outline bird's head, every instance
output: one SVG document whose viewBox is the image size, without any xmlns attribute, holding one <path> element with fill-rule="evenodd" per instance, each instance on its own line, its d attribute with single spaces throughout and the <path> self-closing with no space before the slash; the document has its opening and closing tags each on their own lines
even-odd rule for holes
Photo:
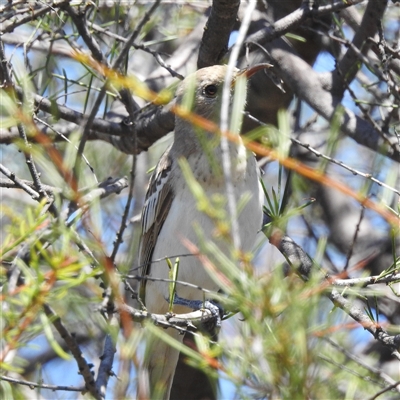
<svg viewBox="0 0 400 400">
<path fill-rule="evenodd" d="M 220 120 L 223 89 L 228 70 L 228 66 L 224 65 L 216 65 L 209 67 L 205 67 L 186 77 L 179 85 L 176 92 L 176 103 L 198 115 L 220 125 Z M 231 130 L 239 133 L 242 117 L 241 112 L 245 104 L 246 96 L 246 78 L 248 78 L 261 69 L 267 68 L 270 64 L 259 64 L 253 67 L 239 70 L 236 67 L 233 72 L 230 84 L 229 108 L 239 111 L 234 113 L 228 113 L 237 119 L 232 119 L 237 126 L 230 125 Z M 196 139 L 199 131 L 194 128 L 189 121 L 177 116 L 175 122 L 175 141 L 179 144 L 185 142 L 187 146 L 195 148 L 200 145 Z M 215 135 L 211 134 L 206 138 L 213 139 Z M 239 81 L 243 83 L 239 85 Z M 235 99 L 235 91 L 237 96 Z"/>
<path fill-rule="evenodd" d="M 189 108 L 195 113 L 201 116 L 212 120 L 218 123 L 221 106 L 223 86 L 227 75 L 228 65 L 215 65 L 200 69 L 194 73 L 186 77 L 179 85 L 176 94 L 176 99 L 177 103 Z M 262 69 L 268 68 L 270 64 L 259 64 L 250 68 L 241 69 L 234 68 L 232 76 L 230 102 L 232 103 L 236 82 L 242 77 L 248 78 L 257 72 Z M 245 99 L 246 95 L 245 89 L 241 94 Z"/>
</svg>

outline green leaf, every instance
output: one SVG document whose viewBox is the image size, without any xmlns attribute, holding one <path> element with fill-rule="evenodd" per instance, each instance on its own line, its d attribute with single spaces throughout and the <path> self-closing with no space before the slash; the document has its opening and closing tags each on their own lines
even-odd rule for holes
<svg viewBox="0 0 400 400">
<path fill-rule="evenodd" d="M 305 43 L 308 41 L 303 37 L 289 32 L 284 35 L 285 37 L 293 39 L 299 41 L 303 43 Z"/>
<path fill-rule="evenodd" d="M 64 351 L 55 339 L 52 331 L 50 322 L 46 314 L 42 313 L 40 313 L 40 319 L 43 327 L 43 331 L 50 345 L 56 354 L 61 358 L 65 360 L 70 360 L 71 356 Z"/>
<path fill-rule="evenodd" d="M 169 311 L 172 312 L 176 290 L 176 281 L 178 277 L 179 269 L 179 261 L 180 263 L 179 257 L 177 257 L 174 264 L 172 266 L 172 263 L 169 258 L 166 259 L 169 269 L 169 281 L 170 279 L 169 286 Z"/>
<path fill-rule="evenodd" d="M 246 100 L 246 89 L 247 85 L 246 78 L 243 74 L 238 77 L 235 82 L 235 86 L 233 103 L 230 123 L 229 130 L 233 133 L 237 133 L 240 131 L 243 119 L 243 110 L 245 106 Z"/>
</svg>

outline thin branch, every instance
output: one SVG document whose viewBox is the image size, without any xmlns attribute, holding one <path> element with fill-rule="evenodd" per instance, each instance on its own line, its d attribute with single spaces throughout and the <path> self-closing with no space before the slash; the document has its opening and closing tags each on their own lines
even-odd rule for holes
<svg viewBox="0 0 400 400">
<path fill-rule="evenodd" d="M 64 36 L 59 35 L 55 35 L 52 39 L 39 37 L 34 39 L 36 40 L 30 44 L 30 49 L 50 54 L 66 57 L 73 59 L 74 53 L 70 46 L 55 41 L 57 40 L 64 39 Z M 132 43 L 132 47 L 138 50 L 141 50 L 152 55 L 158 64 L 169 72 L 171 76 L 183 80 L 185 76 L 183 76 L 166 64 L 162 57 L 160 52 L 154 51 L 144 44 L 140 44 L 135 42 L 136 43 Z M 23 45 L 29 39 L 29 35 L 25 35 L 20 32 L 18 34 L 14 33 L 8 33 L 3 35 L 3 39 L 4 43 L 12 45 Z M 107 28 L 104 28 L 90 21 L 85 22 L 94 30 L 107 36 L 123 43 L 127 42 L 128 38 L 124 37 L 113 32 Z M 79 84 L 78 82 L 74 82 L 74 79 L 69 81 Z"/>
<path fill-rule="evenodd" d="M 80 36 L 88 47 L 94 59 L 103 64 L 109 66 L 107 59 L 104 55 L 99 45 L 94 38 L 88 28 L 88 25 L 86 19 L 85 11 L 81 12 L 81 6 L 79 5 L 77 10 L 69 5 L 71 4 L 67 4 L 64 8 L 67 12 L 71 18 L 78 31 Z"/>
<path fill-rule="evenodd" d="M 48 304 L 43 304 L 43 309 L 45 313 L 49 318 L 52 322 L 54 326 L 59 333 L 61 337 L 65 342 L 69 350 L 70 350 L 78 365 L 79 371 L 83 377 L 86 385 L 86 388 L 90 393 L 96 400 L 101 400 L 102 398 L 99 393 L 96 387 L 91 368 L 83 356 L 80 348 L 72 334 L 66 328 L 60 318 L 53 310 Z"/>
<path fill-rule="evenodd" d="M 89 116 L 76 111 L 68 107 L 59 104 L 42 96 L 36 94 L 32 94 L 32 99 L 35 107 L 42 111 L 50 114 L 59 119 L 63 119 L 67 121 L 72 122 L 78 125 L 82 124 Z M 111 135 L 129 135 L 129 130 L 123 125 L 102 120 L 104 119 L 96 118 L 93 123 L 93 130 L 98 130 L 103 133 Z M 23 96 L 23 89 L 15 85 L 15 91 L 18 96 Z"/>
<path fill-rule="evenodd" d="M 355 61 L 361 61 L 368 69 L 372 71 L 374 75 L 387 84 L 392 91 L 393 95 L 396 96 L 396 91 L 398 91 L 398 87 L 393 81 L 389 80 L 385 73 L 381 70 L 377 64 L 378 60 L 374 53 L 368 57 L 368 52 L 364 48 L 360 50 L 360 49 L 355 46 L 354 42 L 341 38 L 329 32 L 326 33 L 323 33 L 326 35 L 332 40 L 341 44 L 346 48 L 352 49 L 353 54 L 353 58 L 358 59 Z M 344 83 L 344 89 L 348 89 L 350 82 L 349 77 L 346 70 L 341 71 L 338 67 L 335 73 L 340 75 Z M 307 28 L 317 34 L 321 35 L 321 32 L 311 28 Z M 332 84 L 334 87 L 335 83 Z M 359 70 L 356 71 L 359 73 Z"/>
<path fill-rule="evenodd" d="M 126 177 L 112 179 L 111 177 L 98 184 L 98 187 L 92 190 L 87 194 L 80 199 L 80 204 L 85 205 L 91 202 L 97 198 L 103 199 L 107 197 L 112 194 L 119 194 L 124 188 L 128 187 L 128 181 Z"/>
<path fill-rule="evenodd" d="M 330 283 L 335 286 L 345 287 L 358 286 L 366 287 L 366 286 L 385 283 L 385 284 L 392 283 L 397 283 L 400 279 L 400 274 L 391 274 L 391 275 L 380 277 L 382 276 L 372 276 L 360 278 L 338 279 L 331 277 L 330 279 Z"/>
<path fill-rule="evenodd" d="M 35 11 L 29 7 L 26 11 L 26 16 L 15 17 L 14 19 L 8 17 L 5 22 L 1 21 L 0 20 L 1 32 L 2 33 L 12 32 L 17 27 L 27 23 L 36 19 L 56 9 L 61 7 L 66 4 L 71 0 L 65 0 L 57 1 L 55 0 L 49 4 L 47 4 L 39 9 Z M 35 2 L 36 8 L 38 3 Z"/>
<path fill-rule="evenodd" d="M 116 346 L 114 340 L 110 334 L 107 334 L 105 340 L 103 353 L 99 360 L 101 360 L 98 371 L 96 382 L 96 387 L 102 398 L 104 399 L 106 394 L 106 390 L 109 378 L 112 374 L 112 368 L 114 357 L 116 350 Z M 109 322 L 109 326 L 118 327 L 119 323 L 116 317 L 112 316 Z"/>
<path fill-rule="evenodd" d="M 64 39 L 64 36 L 55 34 L 51 39 L 49 38 L 38 37 L 30 43 L 29 49 L 39 51 L 44 53 L 49 56 L 50 54 L 64 57 L 73 58 L 74 52 L 70 45 L 64 44 L 58 42 L 59 40 Z M 30 35 L 20 32 L 16 33 L 5 33 L 2 38 L 5 44 L 17 46 L 22 46 L 30 39 Z"/>
<path fill-rule="evenodd" d="M 165 315 L 161 314 L 154 314 L 144 311 L 137 310 L 125 304 L 121 304 L 117 306 L 117 310 L 119 313 L 123 312 L 130 316 L 136 322 L 141 323 L 148 321 L 158 326 L 165 328 L 173 328 L 183 333 L 187 332 L 189 328 L 192 329 L 200 326 L 208 322 L 215 321 L 216 317 L 210 310 L 206 308 L 188 313 L 182 314 Z"/>
<path fill-rule="evenodd" d="M 27 186 L 28 187 L 34 190 L 34 183 L 31 181 L 20 179 L 19 179 L 14 176 L 14 180 L 12 179 L 6 179 L 0 178 L 0 187 L 8 188 L 13 189 L 21 189 L 25 190 Z M 49 196 L 51 196 L 55 193 L 60 193 L 63 191 L 59 188 L 48 185 L 43 185 L 43 188 Z M 2 169 L 6 169 L 9 172 L 5 167 L 0 164 L 0 172 L 4 173 Z M 26 185 L 22 188 L 21 185 Z M 35 192 L 38 197 L 40 196 Z M 17 179 L 19 183 L 16 182 Z"/>
<path fill-rule="evenodd" d="M 64 8 L 70 16 L 76 27 L 79 33 L 91 52 L 93 58 L 100 63 L 109 66 L 107 59 L 104 56 L 100 47 L 91 34 L 87 26 L 85 18 L 85 11 L 81 12 L 79 6 L 79 11 L 77 11 L 68 4 Z M 79 143 L 76 160 L 73 169 L 75 179 L 77 179 L 80 167 L 81 160 L 84 156 L 84 150 L 87 139 L 90 135 L 90 132 L 96 115 L 106 94 L 106 90 L 108 86 L 108 82 L 106 81 L 99 93 L 84 126 L 82 137 Z M 70 206 L 70 210 L 74 210 L 74 207 Z"/>
<path fill-rule="evenodd" d="M 113 179 L 109 178 L 104 182 L 99 183 L 98 187 L 94 189 L 87 194 L 81 197 L 79 201 L 81 207 L 87 207 L 94 199 L 98 198 L 102 199 L 107 197 L 112 194 L 119 194 L 124 188 L 128 187 L 127 177 Z M 34 186 L 33 182 L 16 178 L 14 174 L 1 164 L 0 165 L 0 171 L 11 179 L 4 179 L 0 178 L 0 187 L 15 189 L 22 189 L 28 192 L 31 188 L 33 193 L 29 193 L 35 201 L 39 197 L 38 193 L 34 191 Z M 48 195 L 61 194 L 63 189 L 47 185 L 42 185 Z"/>
<path fill-rule="evenodd" d="M 306 149 L 312 153 L 319 158 L 322 158 L 347 170 L 354 175 L 358 175 L 375 183 L 380 186 L 385 188 L 400 196 L 400 190 L 397 189 L 379 180 L 371 175 L 372 174 L 362 172 L 354 168 L 349 166 L 343 162 L 332 157 L 326 155 L 317 150 L 308 144 L 302 142 L 296 138 L 288 137 L 291 142 L 296 144 Z M 248 112 L 243 113 L 249 118 L 254 121 L 258 123 L 259 125 L 267 127 L 268 125 L 253 116 Z"/>
<path fill-rule="evenodd" d="M 24 181 L 16 177 L 14 173 L 9 170 L 4 166 L 0 163 L 0 172 L 1 172 L 10 179 L 10 181 L 14 183 L 15 187 L 17 187 L 23 190 L 30 195 L 33 200 L 40 201 L 40 197 L 39 193 L 35 190 L 33 189 L 34 185 L 32 182 L 31 185 L 27 184 L 26 181 Z M 5 184 L 4 187 L 10 187 Z"/>
<path fill-rule="evenodd" d="M 133 163 L 131 173 L 130 190 L 121 224 L 114 247 L 111 260 L 113 262 L 117 253 L 120 243 L 122 243 L 122 237 L 125 227 L 133 197 L 133 192 L 135 175 L 137 144 L 137 139 L 135 133 L 133 133 Z M 79 169 L 79 163 L 96 114 L 105 96 L 107 88 L 109 84 L 109 79 L 107 79 L 100 92 L 96 100 L 85 126 L 81 140 L 79 145 L 74 171 L 76 177 Z M 128 54 L 131 47 L 144 26 L 148 21 L 153 12 L 158 8 L 161 0 L 156 0 L 155 2 L 145 14 L 134 31 L 124 45 L 119 55 L 111 67 L 114 70 L 118 70 Z M 129 114 L 131 121 L 134 121 L 136 106 L 133 101 L 131 94 L 126 88 L 120 91 L 120 96 Z M 105 379 L 105 371 L 101 370 L 102 373 L 96 385 L 100 397 L 104 398 L 106 390 L 108 379 Z M 90 45 L 91 50 L 96 51 L 96 47 L 93 41 L 91 41 L 91 36 L 85 24 L 86 43 Z M 108 296 L 110 289 L 106 288 L 107 307 L 112 306 L 111 297 Z M 112 361 L 113 357 L 107 357 L 107 361 Z M 102 54 L 94 53 L 101 58 Z M 70 207 L 70 211 L 74 210 L 74 207 Z M 104 368 L 109 367 L 106 362 Z M 97 58 L 97 61 L 101 62 L 103 61 Z M 76 22 L 81 23 L 80 19 Z"/>
<path fill-rule="evenodd" d="M 347 84 L 351 82 L 360 68 L 360 66 L 357 62 L 358 58 L 358 50 L 365 55 L 369 48 L 367 38 L 375 36 L 385 11 L 387 4 L 387 0 L 369 0 L 366 7 L 360 27 L 356 31 L 352 41 L 352 46 L 349 47 L 346 53 L 337 64 L 336 69 L 332 74 L 333 83 L 332 88 L 332 93 L 341 97 Z"/>
<path fill-rule="evenodd" d="M 6 381 L 11 383 L 23 385 L 27 386 L 32 390 L 36 388 L 47 389 L 54 391 L 65 391 L 84 392 L 86 388 L 82 387 L 65 386 L 59 385 L 53 385 L 41 383 L 36 383 L 34 382 L 17 379 L 6 376 L 0 376 L 0 380 Z"/>
<path fill-rule="evenodd" d="M 372 396 L 365 400 L 374 400 L 379 397 L 379 396 L 392 390 L 393 389 L 398 388 L 396 387 L 400 385 L 400 380 L 396 382 L 379 391 Z"/>
<path fill-rule="evenodd" d="M 293 29 L 301 25 L 306 20 L 310 18 L 317 18 L 321 16 L 333 13 L 362 2 L 363 0 L 357 0 L 349 2 L 344 2 L 340 0 L 334 2 L 330 5 L 320 6 L 318 8 L 310 7 L 309 2 L 302 2 L 301 7 L 270 25 L 249 36 L 246 41 L 249 45 L 250 49 L 252 45 L 251 42 L 255 42 L 261 44 L 265 44 L 283 35 Z M 245 50 L 242 50 L 241 56 L 245 55 Z"/>
<path fill-rule="evenodd" d="M 123 278 L 126 279 L 130 279 L 139 281 L 146 280 L 154 282 L 159 282 L 174 283 L 177 285 L 181 285 L 181 286 L 193 288 L 209 295 L 212 295 L 214 292 L 211 291 L 194 284 L 185 281 L 173 280 L 169 279 L 152 277 L 148 276 L 136 275 L 124 275 Z M 173 258 L 171 257 L 167 257 L 157 260 L 153 260 L 152 263 L 155 263 L 168 258 Z M 184 254 L 179 256 L 180 258 L 186 256 L 191 256 L 196 257 L 193 254 L 187 255 Z M 137 269 L 138 269 L 142 267 L 137 267 Z"/>
<path fill-rule="evenodd" d="M 123 243 L 123 233 L 127 226 L 127 222 L 129 217 L 129 213 L 132 202 L 134 196 L 133 193 L 135 180 L 136 166 L 136 156 L 133 154 L 132 165 L 130 173 L 129 191 L 128 196 L 121 221 L 121 224 L 116 236 L 116 240 L 114 243 L 113 250 L 110 258 L 113 263 L 115 262 L 115 258 L 117 254 L 120 244 Z"/>
<path fill-rule="evenodd" d="M 373 336 L 377 340 L 391 350 L 391 354 L 400 361 L 400 354 L 398 350 L 400 346 L 400 335 L 391 336 L 377 323 L 371 320 L 367 314 L 342 295 L 333 287 L 327 295 L 334 305 L 346 312 L 349 316 L 360 324 L 364 329 L 369 331 Z M 312 260 L 304 250 L 300 246 L 287 236 L 279 237 L 279 234 L 270 239 L 270 243 L 277 247 L 295 269 L 295 270 L 304 281 L 309 280 L 310 275 L 314 269 Z M 324 275 L 326 280 L 330 283 L 332 279 L 326 272 L 321 271 Z"/>
<path fill-rule="evenodd" d="M 346 88 L 350 95 L 353 99 L 356 105 L 361 111 L 365 118 L 378 133 L 382 138 L 384 141 L 384 143 L 392 147 L 395 152 L 396 150 L 396 144 L 392 142 L 391 141 L 391 137 L 384 133 L 382 129 L 368 111 L 358 99 L 355 93 L 348 83 L 346 81 L 345 84 Z"/>
<path fill-rule="evenodd" d="M 302 142 L 294 138 L 289 139 L 294 143 L 305 148 L 318 157 L 322 158 L 347 170 L 354 175 L 358 175 L 375 183 L 380 186 L 385 188 L 400 196 L 400 191 L 397 189 L 379 180 L 371 175 L 372 174 L 362 172 L 354 168 L 349 166 L 341 161 L 326 155 L 320 152 L 312 147 L 308 144 Z"/>
<path fill-rule="evenodd" d="M 26 162 L 34 183 L 35 189 L 39 195 L 39 201 L 45 198 L 50 205 L 50 211 L 57 216 L 58 212 L 55 207 L 51 202 L 46 192 L 43 188 L 37 169 L 30 150 L 31 146 L 28 140 L 26 133 L 25 128 L 22 123 L 18 123 L 17 126 L 20 136 L 23 141 L 24 145 L 24 154 Z M 5 84 L 6 88 L 10 90 L 15 104 L 17 104 L 17 100 L 15 96 L 15 92 L 13 90 L 13 84 L 6 57 L 3 42 L 0 36 L 0 52 L 1 72 L 0 74 L 1 78 L 1 82 Z"/>
<path fill-rule="evenodd" d="M 99 118 L 95 118 L 90 133 L 89 139 L 101 139 L 111 144 L 119 150 L 129 154 L 134 154 L 135 150 L 139 153 L 146 150 L 156 141 L 174 129 L 175 117 L 171 110 L 171 104 L 164 106 L 158 106 L 152 105 L 138 111 L 134 118 L 135 124 L 127 123 L 125 119 L 125 115 L 115 115 L 122 121 L 118 123 Z M 52 115 L 58 119 L 62 119 L 78 125 L 82 125 L 89 116 L 66 107 L 41 96 L 34 94 L 32 97 L 36 108 Z M 6 130 L 4 129 L 0 131 L 0 143 L 7 144 L 11 143 L 19 137 L 17 130 Z M 137 135 L 137 150 L 132 145 L 132 135 Z M 22 95 L 22 89 L 16 86 L 16 91 Z M 30 140 L 35 141 L 34 136 Z M 70 126 L 70 130 L 74 131 Z"/>
<path fill-rule="evenodd" d="M 132 43 L 132 47 L 146 52 L 152 55 L 160 66 L 165 69 L 170 73 L 172 77 L 175 77 L 183 81 L 184 77 L 174 70 L 168 65 L 163 61 L 159 52 L 152 50 L 146 46 L 142 44 Z M 109 31 L 109 30 L 91 22 L 88 22 L 89 26 L 90 26 L 95 30 L 119 41 L 126 43 L 128 39 L 113 32 Z"/>
<path fill-rule="evenodd" d="M 107 79 L 100 92 L 97 97 L 91 112 L 85 124 L 82 137 L 79 145 L 78 152 L 74 168 L 74 175 L 77 176 L 79 165 L 89 133 L 96 115 L 106 94 L 106 90 L 109 84 L 109 79 Z M 145 14 L 134 31 L 124 45 L 116 60 L 114 62 L 111 67 L 112 70 L 118 70 L 128 54 L 133 42 L 134 42 L 145 24 L 149 20 L 151 15 L 158 7 L 161 0 L 156 0 L 155 2 Z M 120 92 L 121 100 L 123 101 L 126 108 L 132 121 L 134 120 L 134 115 L 135 109 L 132 97 L 124 88 Z"/>
<path fill-rule="evenodd" d="M 364 376 L 363 374 L 359 373 L 356 369 L 347 367 L 344 363 L 335 361 L 331 358 L 321 355 L 317 357 L 335 366 L 341 370 L 345 371 L 354 376 L 358 377 L 359 379 L 366 380 L 368 379 L 368 381 L 376 385 L 380 385 L 382 384 L 378 381 L 374 380 L 369 377 Z"/>
<path fill-rule="evenodd" d="M 134 125 L 125 123 L 124 115 L 118 116 L 121 120 L 120 124 L 99 118 L 94 119 L 89 138 L 93 140 L 98 139 L 103 140 L 111 144 L 119 150 L 131 155 L 136 151 L 132 145 L 132 135 L 136 134 L 138 144 L 136 149 L 138 153 L 146 150 L 156 141 L 174 129 L 174 115 L 170 110 L 170 105 L 164 106 L 153 106 L 153 105 L 143 110 L 139 111 Z M 32 95 L 35 107 L 60 119 L 80 125 L 88 118 L 88 115 L 84 114 L 35 94 L 36 95 Z M 11 143 L 19 138 L 18 130 L 8 130 L 2 129 L 0 132 L 0 143 L 5 144 Z M 22 94 L 22 89 L 17 87 L 16 92 Z M 68 127 L 70 131 L 75 131 L 72 127 Z M 30 140 L 35 141 L 35 137 L 31 137 Z"/>
<path fill-rule="evenodd" d="M 100 183 L 96 188 L 92 190 L 84 196 L 80 197 L 77 203 L 77 207 L 74 211 L 73 218 L 70 218 L 66 223 L 67 226 L 70 226 L 85 213 L 88 209 L 91 203 L 96 199 L 102 199 L 107 197 L 112 194 L 119 194 L 124 188 L 128 187 L 128 182 L 126 177 L 113 179 L 109 178 L 105 181 Z M 71 212 L 66 213 L 71 215 Z"/>
<path fill-rule="evenodd" d="M 113 264 L 119 247 L 122 242 L 123 233 L 127 225 L 126 223 L 129 216 L 129 211 L 132 203 L 135 178 L 137 143 L 137 138 L 135 133 L 133 133 L 132 141 L 133 149 L 133 156 L 132 167 L 130 175 L 130 189 L 120 227 L 110 260 Z M 104 356 L 96 385 L 101 397 L 104 398 L 105 396 L 110 370 L 115 352 L 111 337 L 107 336 Z M 128 54 L 131 47 L 144 26 L 148 21 L 153 12 L 158 8 L 161 0 L 156 0 L 155 2 L 145 14 L 134 31 L 124 45 L 119 55 L 112 66 L 112 70 L 118 70 Z M 82 153 L 89 130 L 96 111 L 105 94 L 105 90 L 109 81 L 108 78 L 102 90 L 97 99 L 91 115 L 93 118 L 88 120 L 84 132 L 78 151 L 78 156 Z M 127 88 L 120 90 L 120 97 L 128 112 L 131 121 L 135 120 L 136 103 L 134 104 L 131 94 Z M 113 302 L 110 295 L 111 287 L 106 287 L 105 292 L 106 296 L 103 302 L 107 301 L 107 308 L 113 307 Z M 109 321 L 112 324 L 116 322 L 113 315 Z"/>
<path fill-rule="evenodd" d="M 77 151 L 78 147 L 71 142 L 63 133 L 56 130 L 55 127 L 42 120 L 36 116 L 33 116 L 34 120 L 38 122 L 44 126 L 45 127 L 51 130 L 55 133 L 60 137 L 70 144 L 72 144 Z M 83 158 L 86 164 L 92 172 L 93 171 L 94 171 L 93 167 L 91 166 L 89 161 L 86 156 L 82 155 Z M 97 183 L 97 178 L 95 174 L 94 177 Z"/>
<path fill-rule="evenodd" d="M 376 375 L 381 379 L 388 385 L 392 385 L 396 383 L 391 377 L 386 374 L 380 369 L 369 365 L 364 362 L 364 360 L 356 356 L 338 344 L 328 337 L 322 337 L 322 340 L 326 341 L 332 346 L 345 355 L 349 359 L 353 361 L 370 372 Z M 400 393 L 400 385 L 396 390 Z M 398 381 L 396 385 L 398 387 Z"/>
<path fill-rule="evenodd" d="M 271 56 L 271 61 L 279 74 L 285 82 L 298 97 L 303 100 L 321 116 L 328 121 L 331 121 L 336 112 L 336 108 L 340 105 L 339 98 L 335 97 L 326 87 L 331 87 L 331 74 L 321 74 L 317 72 L 307 63 L 297 55 L 289 45 L 285 41 L 282 40 L 267 49 Z M 343 107 L 343 113 L 340 123 L 340 128 L 342 132 L 360 144 L 380 153 L 400 163 L 400 147 L 397 143 L 394 137 L 389 139 L 390 145 L 387 144 L 387 140 L 383 140 L 378 131 L 369 123 L 349 109 Z"/>
<path fill-rule="evenodd" d="M 377 340 L 383 344 L 391 350 L 391 354 L 400 361 L 400 354 L 398 350 L 400 343 L 400 335 L 392 336 L 387 333 L 379 324 L 373 321 L 359 308 L 353 305 L 350 300 L 341 295 L 336 289 L 333 289 L 328 296 L 331 301 L 338 307 L 344 311 L 353 319 L 359 323 L 362 327 L 370 332 L 374 337 Z"/>
<path fill-rule="evenodd" d="M 354 231 L 353 238 L 351 242 L 350 246 L 346 255 L 346 263 L 343 268 L 344 271 L 348 271 L 347 270 L 349 266 L 350 260 L 353 254 L 355 245 L 359 234 L 361 225 L 363 221 L 365 213 L 365 207 L 361 207 L 360 216 Z"/>
<path fill-rule="evenodd" d="M 155 0 L 155 1 L 148 11 L 144 15 L 140 21 L 137 25 L 135 30 L 128 39 L 125 44 L 117 58 L 113 64 L 111 69 L 117 70 L 120 66 L 122 62 L 123 62 L 134 42 L 146 23 L 148 22 L 151 16 L 159 6 L 162 0 Z"/>
</svg>

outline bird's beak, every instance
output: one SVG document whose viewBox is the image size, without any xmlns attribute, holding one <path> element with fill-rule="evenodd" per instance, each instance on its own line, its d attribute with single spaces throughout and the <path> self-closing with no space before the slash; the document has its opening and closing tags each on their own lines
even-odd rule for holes
<svg viewBox="0 0 400 400">
<path fill-rule="evenodd" d="M 261 70 L 262 70 L 273 67 L 273 65 L 268 63 L 261 63 L 255 65 L 251 67 L 245 68 L 239 71 L 232 81 L 231 87 L 235 86 L 236 78 L 240 76 L 244 76 L 248 79 L 256 73 Z"/>
<path fill-rule="evenodd" d="M 256 72 L 263 70 L 261 69 L 265 69 L 273 67 L 273 65 L 272 64 L 264 63 L 260 63 L 262 64 L 257 64 L 250 67 L 241 69 L 232 80 L 231 87 L 235 87 L 236 79 L 240 76 L 245 76 L 247 80 L 248 79 L 253 76 Z"/>
<path fill-rule="evenodd" d="M 262 70 L 273 67 L 273 65 L 268 63 L 260 63 L 262 64 L 257 64 L 251 67 L 247 68 L 244 69 L 239 72 L 239 75 L 244 74 L 246 77 L 248 79 L 256 73 L 261 70 Z"/>
</svg>

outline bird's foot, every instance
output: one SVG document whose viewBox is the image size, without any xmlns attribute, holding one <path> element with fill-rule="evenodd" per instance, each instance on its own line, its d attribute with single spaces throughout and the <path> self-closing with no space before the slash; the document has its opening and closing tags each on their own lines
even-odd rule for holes
<svg viewBox="0 0 400 400">
<path fill-rule="evenodd" d="M 222 318 L 224 314 L 223 308 L 216 302 L 212 300 L 208 300 L 204 301 L 200 300 L 190 300 L 180 297 L 175 294 L 173 304 L 178 305 L 185 306 L 194 310 L 198 310 L 205 309 L 209 310 L 214 318 L 215 324 L 212 330 L 220 330 L 222 322 Z"/>
</svg>

